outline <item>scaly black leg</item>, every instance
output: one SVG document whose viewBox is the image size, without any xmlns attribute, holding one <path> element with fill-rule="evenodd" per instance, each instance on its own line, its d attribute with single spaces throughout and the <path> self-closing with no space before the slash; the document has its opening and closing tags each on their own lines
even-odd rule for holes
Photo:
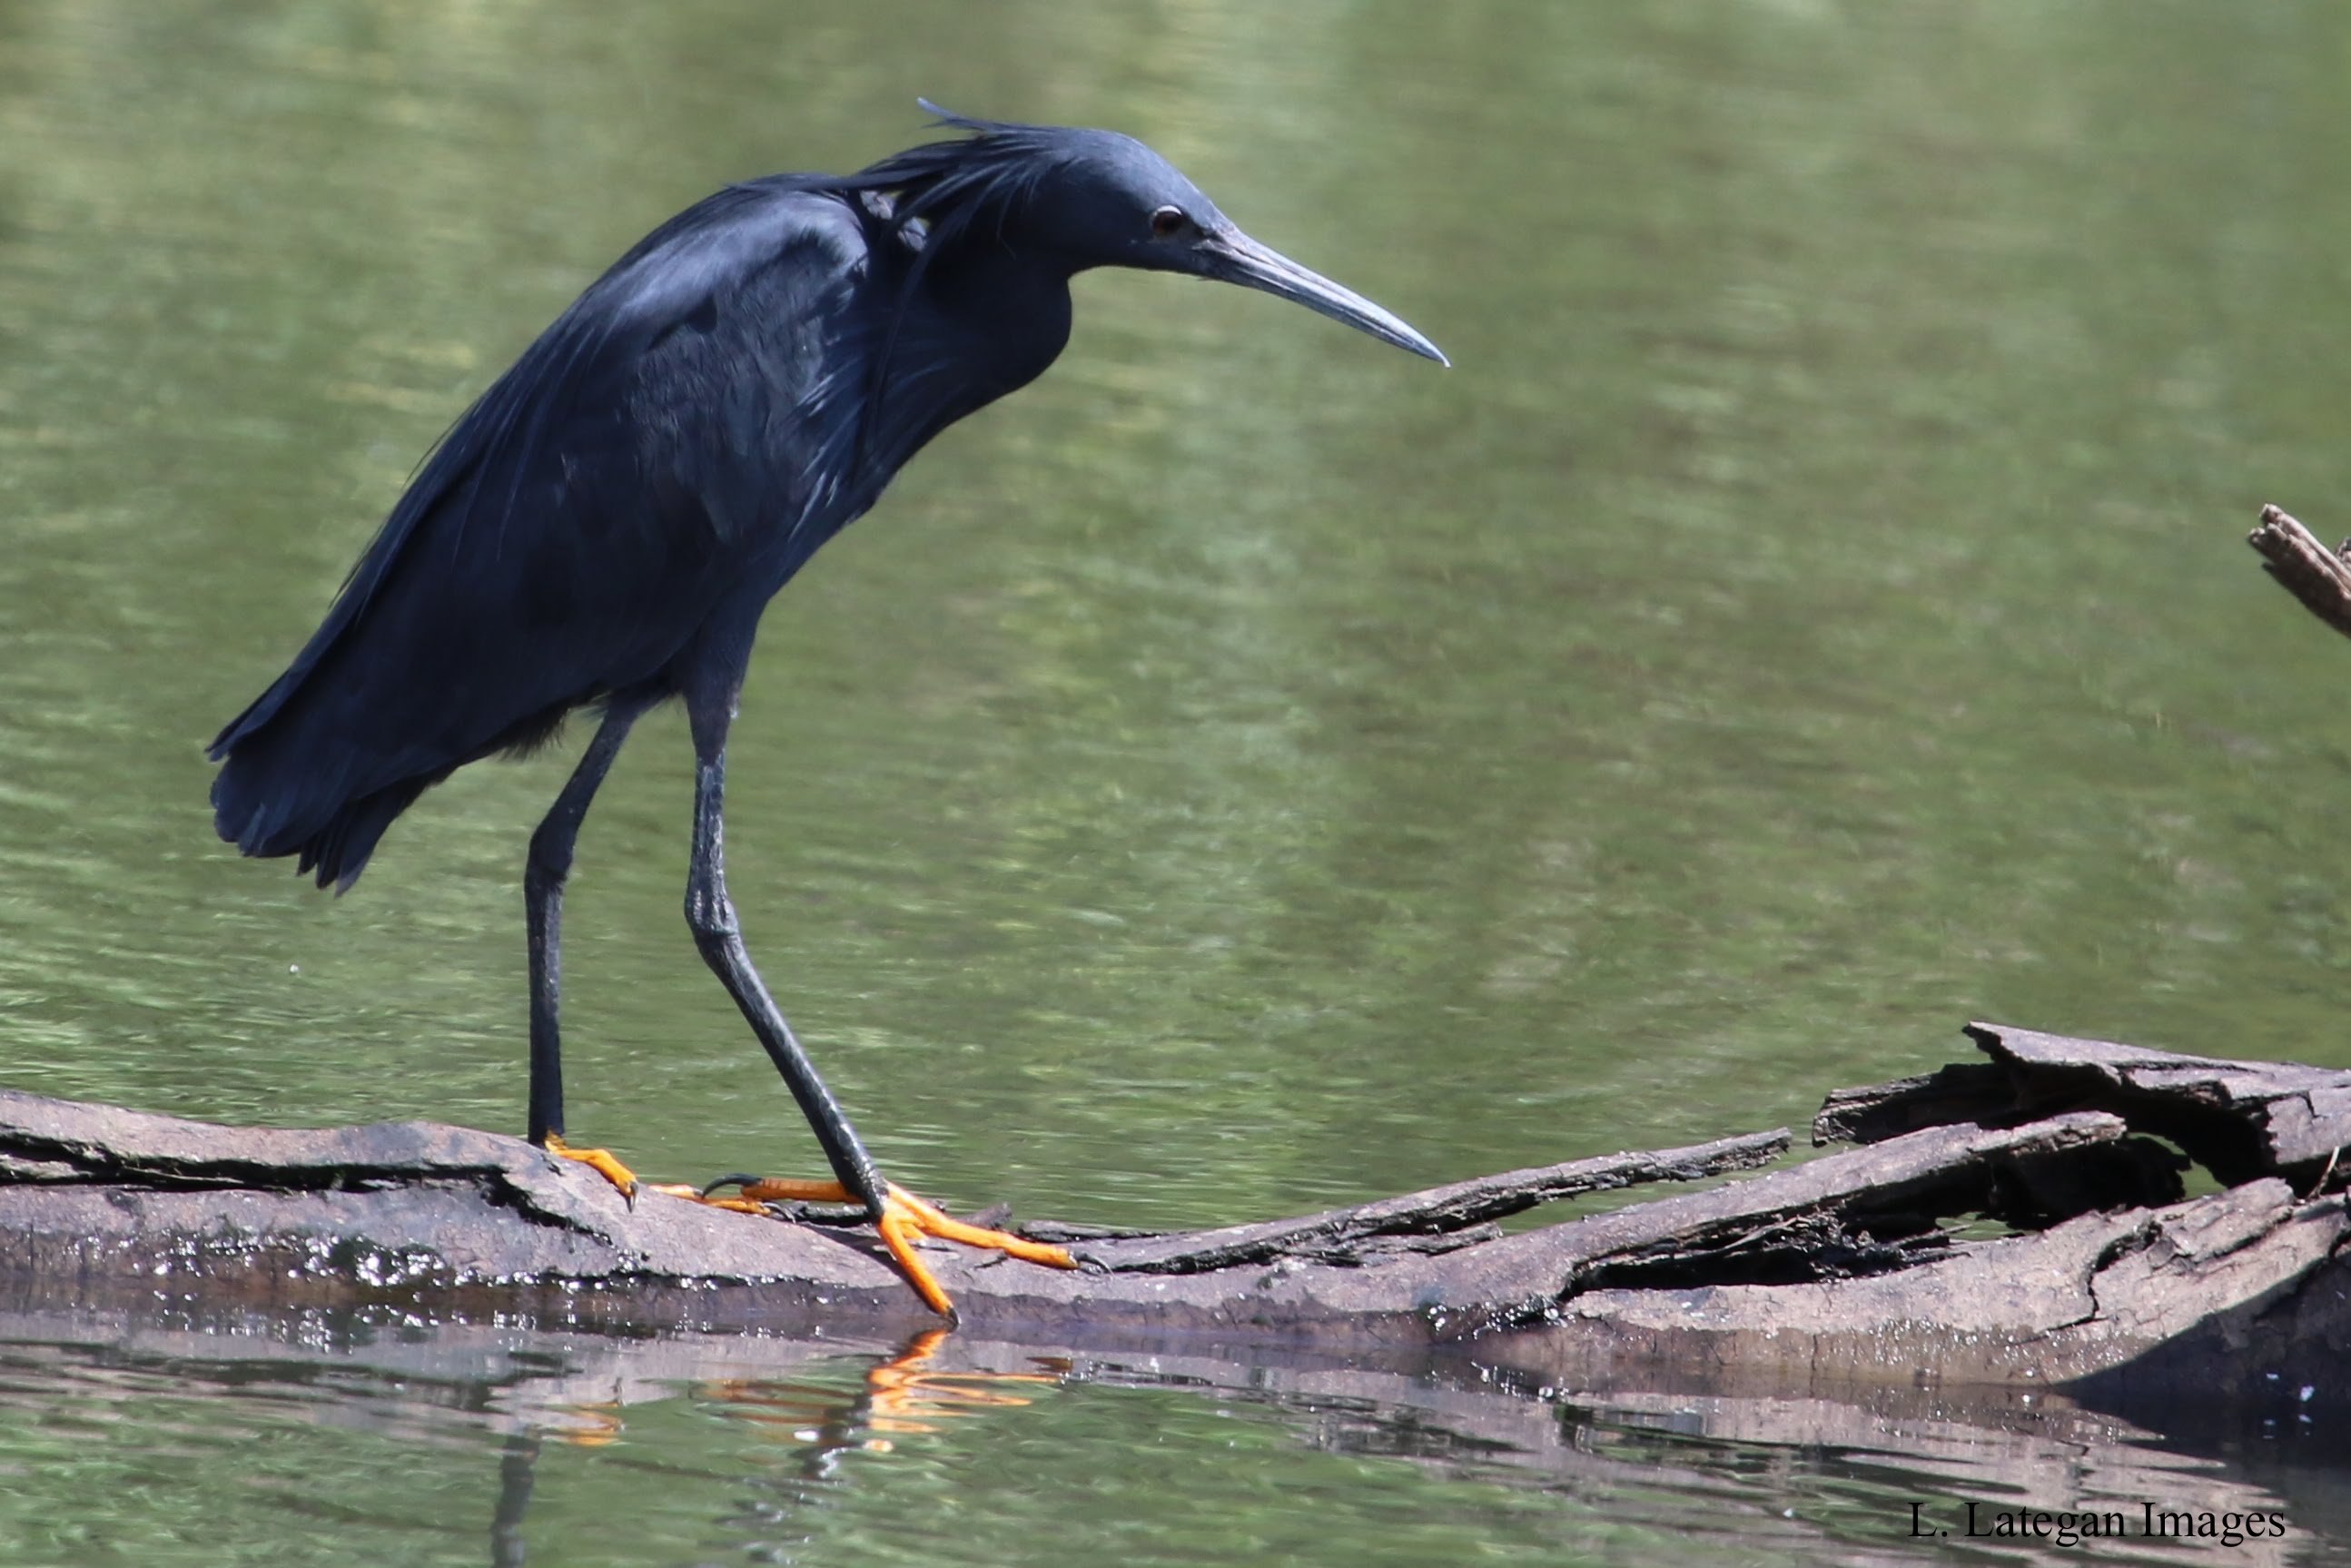
<svg viewBox="0 0 2351 1568">
<path fill-rule="evenodd" d="M 837 1180 L 831 1183 L 732 1177 L 715 1186 L 740 1184 L 746 1200 L 852 1201 L 862 1203 L 893 1258 L 926 1303 L 952 1321 L 952 1301 L 914 1249 L 916 1237 L 925 1235 L 995 1250 L 1045 1266 L 1073 1270 L 1077 1265 L 1067 1250 L 1009 1234 L 966 1225 L 882 1178 L 869 1153 L 824 1084 L 750 961 L 725 883 L 723 803 L 726 739 L 734 712 L 734 689 L 688 691 L 686 698 L 697 763 L 695 820 L 685 914 L 698 947 L 749 1022 L 817 1135 Z"/>
<path fill-rule="evenodd" d="M 685 916 L 703 957 L 730 994 L 774 1063 L 815 1134 L 839 1183 L 879 1221 L 886 1209 L 885 1187 L 874 1163 L 838 1103 L 820 1079 L 754 967 L 741 937 L 737 913 L 726 894 L 724 872 L 724 785 L 726 735 L 733 716 L 735 693 L 730 690 L 688 692 L 686 700 L 696 759 L 695 821 Z"/>
<path fill-rule="evenodd" d="M 641 709 L 611 707 L 582 758 L 530 841 L 525 883 L 529 963 L 529 1074 L 528 1137 L 544 1147 L 552 1138 L 559 1147 L 564 1124 L 559 1021 L 560 978 L 560 924 L 565 883 L 571 865 L 577 836 L 590 805 Z"/>
</svg>

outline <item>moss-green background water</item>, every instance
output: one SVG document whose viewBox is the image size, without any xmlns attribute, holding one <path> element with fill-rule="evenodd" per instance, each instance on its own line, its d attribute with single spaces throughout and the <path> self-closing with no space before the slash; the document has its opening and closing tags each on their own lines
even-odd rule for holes
<svg viewBox="0 0 2351 1568">
<path fill-rule="evenodd" d="M 730 789 L 732 886 L 770 981 L 893 1176 L 948 1201 L 1146 1225 L 1251 1218 L 1572 1155 L 1803 1119 L 1824 1091 L 1950 1060 L 1970 1015 L 2207 1051 L 2346 1063 L 2345 648 L 2265 582 L 2237 538 L 2264 498 L 2346 528 L 2350 15 L 2335 5 L 1719 4 L 933 5 L 117 5 L 35 1 L 0 17 L 0 1083 L 200 1115 L 301 1124 L 417 1115 L 513 1129 L 523 1111 L 520 855 L 562 763 L 475 768 L 410 813 L 354 894 L 336 902 L 213 841 L 200 747 L 298 647 L 421 452 L 575 291 L 649 225 L 729 177 L 863 163 L 921 135 L 916 92 L 973 112 L 1120 127 L 1165 151 L 1254 234 L 1399 310 L 1453 354 L 1446 373 L 1261 297 L 1125 275 L 1084 278 L 1071 349 L 1040 384 L 948 434 L 776 604 L 747 692 Z M 568 925 L 570 1122 L 659 1176 L 813 1168 L 815 1152 L 682 926 L 689 751 L 670 715 L 643 726 L 590 821 Z M 1181 1432 L 1159 1450 L 1170 1537 L 1228 1482 Z M 1114 1468 L 1159 1418 L 1102 1397 L 1061 1463 Z M 1527 1499 L 1463 1480 L 1456 1528 L 1504 1540 Z M 1395 1473 L 1368 1462 L 1332 1484 L 1367 1508 Z M 684 1483 L 647 1505 L 709 1518 L 718 1505 Z M 593 1521 L 592 1482 L 534 1515 Z M 438 1507 L 386 1481 L 394 1518 Z"/>
</svg>

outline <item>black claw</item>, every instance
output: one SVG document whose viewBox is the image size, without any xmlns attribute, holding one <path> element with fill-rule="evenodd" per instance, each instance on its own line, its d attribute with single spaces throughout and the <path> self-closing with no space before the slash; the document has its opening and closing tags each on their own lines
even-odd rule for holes
<svg viewBox="0 0 2351 1568">
<path fill-rule="evenodd" d="M 721 1188 L 747 1186 L 764 1178 L 758 1176 L 739 1173 L 717 1177 L 706 1184 L 701 1190 L 701 1196 L 706 1198 Z"/>
</svg>

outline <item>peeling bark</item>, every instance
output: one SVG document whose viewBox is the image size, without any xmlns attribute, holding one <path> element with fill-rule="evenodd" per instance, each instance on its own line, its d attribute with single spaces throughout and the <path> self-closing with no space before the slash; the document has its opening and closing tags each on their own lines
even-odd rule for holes
<svg viewBox="0 0 2351 1568">
<path fill-rule="evenodd" d="M 1499 1237 L 1484 1224 L 1559 1198 L 1661 1181 L 1686 1181 L 1769 1164 L 1787 1151 L 1790 1137 L 1784 1128 L 1677 1150 L 1619 1154 L 1492 1176 L 1320 1214 L 1258 1224 L 1167 1235 L 1127 1234 L 1096 1239 L 1076 1228 L 1044 1224 L 1027 1228 L 1037 1239 L 1075 1242 L 1081 1261 L 1111 1271 L 1189 1273 L 1290 1258 L 1356 1264 L 1384 1249 L 1438 1253 Z"/>
<path fill-rule="evenodd" d="M 1992 1061 L 1948 1066 L 1934 1074 L 1833 1093 L 1814 1121 L 1814 1142 L 1870 1142 L 1917 1127 L 1962 1120 L 2008 1125 L 2064 1111 L 2098 1109 L 2125 1118 L 2135 1131 L 2170 1140 L 2224 1183 L 2236 1184 L 2275 1174 L 2314 1186 L 2324 1174 L 2332 1184 L 2343 1176 L 2336 1152 L 2351 1141 L 2351 1071 L 2273 1062 L 2246 1062 L 2179 1055 L 2115 1042 L 2082 1040 L 1979 1022 L 1967 1030 Z M 2115 1197 L 2144 1202 L 2120 1190 Z"/>
</svg>

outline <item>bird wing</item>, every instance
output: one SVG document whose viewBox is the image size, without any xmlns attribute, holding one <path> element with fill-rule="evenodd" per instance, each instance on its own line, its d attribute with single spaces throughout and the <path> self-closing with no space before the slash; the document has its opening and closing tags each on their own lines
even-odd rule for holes
<svg viewBox="0 0 2351 1568">
<path fill-rule="evenodd" d="M 276 728 L 303 729 L 321 785 L 346 798 L 520 740 L 571 706 L 653 678 L 731 589 L 763 575 L 771 592 L 837 521 L 858 446 L 857 344 L 872 335 L 854 304 L 870 260 L 871 214 L 799 177 L 785 176 L 726 189 L 656 229 L 589 288 L 458 421 L 430 456 L 350 577 L 328 617 L 284 674 L 213 742 L 216 759 Z"/>
</svg>

